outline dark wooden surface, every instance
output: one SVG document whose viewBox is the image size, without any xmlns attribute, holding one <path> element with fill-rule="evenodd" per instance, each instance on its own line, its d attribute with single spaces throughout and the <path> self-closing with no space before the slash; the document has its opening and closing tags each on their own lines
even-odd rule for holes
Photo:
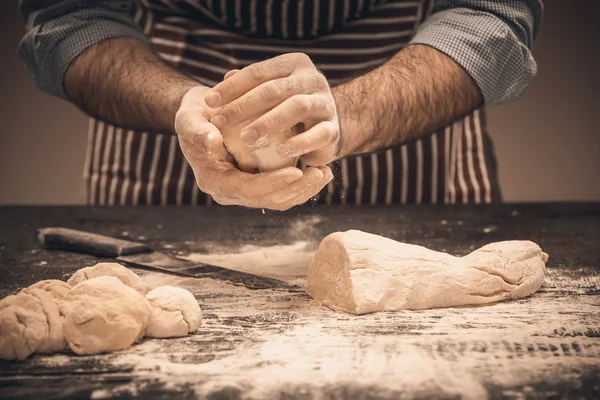
<svg viewBox="0 0 600 400">
<path fill-rule="evenodd" d="M 40 249 L 36 241 L 37 227 L 60 226 L 142 241 L 155 248 L 178 255 L 238 251 L 241 246 L 291 245 L 300 241 L 317 242 L 332 231 L 359 229 L 461 256 L 489 242 L 513 239 L 535 240 L 550 257 L 545 285 L 531 298 L 483 307 L 376 314 L 358 317 L 335 313 L 313 305 L 300 287 L 252 290 L 207 280 L 184 280 L 154 273 L 144 275 L 145 279 L 184 286 L 198 298 L 205 318 L 202 329 L 190 337 L 171 340 L 146 340 L 125 352 L 80 358 L 67 351 L 57 355 L 36 355 L 23 362 L 0 362 L 0 399 L 15 398 L 195 398 L 200 397 L 223 398 L 429 398 L 600 398 L 600 204 L 537 204 L 533 205 L 307 208 L 281 213 L 225 208 L 164 208 L 0 207 L 0 294 L 1 298 L 42 279 L 67 279 L 76 269 L 99 262 L 95 257 Z"/>
</svg>

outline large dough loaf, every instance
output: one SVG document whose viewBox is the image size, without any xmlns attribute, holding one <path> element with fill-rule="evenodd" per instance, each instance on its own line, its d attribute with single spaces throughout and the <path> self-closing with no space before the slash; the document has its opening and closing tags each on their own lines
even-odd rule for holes
<svg viewBox="0 0 600 400">
<path fill-rule="evenodd" d="M 528 296 L 540 287 L 544 279 L 545 263 L 548 257 L 537 244 L 530 241 L 506 241 L 489 244 L 463 257 L 457 257 L 420 246 L 402 243 L 380 236 L 355 230 L 332 233 L 322 241 L 310 266 L 307 282 L 307 291 L 318 302 L 335 310 L 358 314 L 380 311 L 389 311 L 475 305 Z"/>
</svg>

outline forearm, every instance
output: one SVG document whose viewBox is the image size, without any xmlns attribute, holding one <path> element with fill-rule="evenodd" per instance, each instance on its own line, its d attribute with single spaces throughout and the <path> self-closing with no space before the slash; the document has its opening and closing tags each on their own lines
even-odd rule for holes
<svg viewBox="0 0 600 400">
<path fill-rule="evenodd" d="M 442 127 L 482 105 L 483 99 L 481 92 L 470 76 L 455 62 L 440 52 L 427 46 L 413 45 L 403 50 L 379 68 L 340 86 L 333 88 L 333 93 L 337 106 L 343 140 L 340 151 L 340 158 L 347 155 L 371 152 L 413 139 Z"/>
<path fill-rule="evenodd" d="M 65 91 L 70 100 L 88 114 L 100 119 L 125 128 L 144 130 L 170 132 L 174 132 L 174 118 L 184 94 L 192 87 L 199 86 L 198 82 L 168 66 L 145 44 L 133 38 L 117 38 L 100 42 L 89 48 L 75 59 L 67 71 L 64 82 Z"/>
</svg>

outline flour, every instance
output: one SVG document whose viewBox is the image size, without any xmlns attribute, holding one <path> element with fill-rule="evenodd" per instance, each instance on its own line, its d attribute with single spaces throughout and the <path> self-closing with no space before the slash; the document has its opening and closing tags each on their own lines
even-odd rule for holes
<svg viewBox="0 0 600 400">
<path fill-rule="evenodd" d="M 600 371 L 600 297 L 595 295 L 600 287 L 600 277 L 597 273 L 585 279 L 573 278 L 570 270 L 549 268 L 544 286 L 530 298 L 484 306 L 370 314 L 361 316 L 341 314 L 314 305 L 307 294 L 273 290 L 252 290 L 220 281 L 175 276 L 154 272 L 143 272 L 141 281 L 151 287 L 170 285 L 185 288 L 193 293 L 204 314 L 203 326 L 194 335 L 166 340 L 146 339 L 129 349 L 108 355 L 94 356 L 95 362 L 133 377 L 136 381 L 96 390 L 91 396 L 98 399 L 140 393 L 157 385 L 174 393 L 174 398 L 183 390 L 191 392 L 189 397 L 207 398 L 227 390 L 238 390 L 242 398 L 254 399 L 290 397 L 314 398 L 371 397 L 407 398 L 422 397 L 455 397 L 477 399 L 489 397 L 491 388 L 506 387 L 512 390 L 494 394 L 497 398 L 523 392 L 523 386 L 540 381 L 571 387 L 580 385 L 582 371 Z M 254 267 L 270 261 L 254 245 L 225 251 L 220 257 L 256 257 Z M 57 355 L 53 357 L 35 357 L 30 359 L 50 371 L 56 366 L 64 368 L 67 356 Z M 279 250 L 293 254 L 301 252 L 305 241 L 278 245 Z M 78 365 L 78 358 L 70 357 L 73 368 L 90 369 L 90 360 Z"/>
<path fill-rule="evenodd" d="M 190 363 L 174 362 L 159 354 L 155 342 L 146 342 L 113 360 L 114 365 L 135 365 L 140 377 L 145 380 L 160 379 L 173 388 L 192 382 L 196 396 L 203 397 L 225 388 L 237 387 L 249 398 L 270 398 L 284 391 L 294 394 L 302 390 L 311 392 L 317 398 L 325 391 L 334 386 L 360 389 L 376 383 L 391 395 L 403 393 L 409 397 L 433 395 L 474 399 L 485 398 L 488 384 L 516 385 L 551 376 L 555 368 L 567 371 L 571 365 L 598 365 L 600 346 L 595 339 L 582 337 L 578 340 L 581 350 L 579 354 L 565 354 L 560 337 L 544 339 L 543 334 L 576 317 L 565 315 L 562 321 L 506 324 L 508 315 L 517 316 L 529 309 L 518 303 L 509 303 L 471 309 L 432 310 L 402 313 L 402 325 L 422 324 L 409 335 L 357 335 L 348 334 L 377 322 L 384 326 L 393 320 L 392 315 L 356 317 L 336 320 L 334 327 L 328 320 L 333 314 L 323 309 L 312 309 L 307 301 L 299 319 L 283 334 L 274 332 L 254 333 L 259 344 L 236 352 L 226 357 L 206 363 Z M 565 306 L 542 297 L 533 300 L 530 309 L 543 312 Z M 169 350 L 171 355 L 203 341 L 201 335 L 192 341 L 183 341 Z M 468 334 L 459 327 L 467 323 L 472 326 Z M 487 357 L 492 351 L 495 359 Z M 557 350 L 543 351 L 544 347 Z"/>
<path fill-rule="evenodd" d="M 310 264 L 313 258 L 316 246 L 316 243 L 308 241 L 299 241 L 288 245 L 277 245 L 265 247 L 248 244 L 237 248 L 235 252 L 231 252 L 222 254 L 207 254 L 193 253 L 181 258 L 191 261 L 205 263 L 239 271 L 247 272 L 267 277 L 280 278 L 287 278 L 291 279 L 306 276 Z"/>
<path fill-rule="evenodd" d="M 600 299 L 596 296 L 557 297 L 551 281 L 531 298 L 479 307 L 454 308 L 354 316 L 336 313 L 311 304 L 311 299 L 304 295 L 289 295 L 269 290 L 254 291 L 209 279 L 180 278 L 151 272 L 143 276 L 144 283 L 157 282 L 163 279 L 192 291 L 206 313 L 203 327 L 197 334 L 174 340 L 146 340 L 128 350 L 110 355 L 111 367 L 135 368 L 133 374 L 140 382 L 135 388 L 129 383 L 110 390 L 95 392 L 95 399 L 143 390 L 145 385 L 160 383 L 164 388 L 176 391 L 186 386 L 198 397 L 204 398 L 223 390 L 239 390 L 243 398 L 257 399 L 279 397 L 283 391 L 291 396 L 322 398 L 332 390 L 342 390 L 347 397 L 363 395 L 367 387 L 381 397 L 458 397 L 468 399 L 487 398 L 489 387 L 518 387 L 539 380 L 564 382 L 569 385 L 579 384 L 578 371 L 600 367 L 600 341 L 594 332 L 600 332 L 600 321 L 594 317 L 600 309 Z M 555 270 L 551 276 L 562 285 L 576 289 L 564 274 Z"/>
</svg>

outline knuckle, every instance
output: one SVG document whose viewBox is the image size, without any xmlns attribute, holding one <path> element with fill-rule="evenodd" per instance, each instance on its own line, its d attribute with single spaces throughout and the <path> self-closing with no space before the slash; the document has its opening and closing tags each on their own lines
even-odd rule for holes
<svg viewBox="0 0 600 400">
<path fill-rule="evenodd" d="M 265 75 L 266 73 L 264 68 L 258 64 L 255 64 L 248 67 L 247 66 L 247 71 L 251 78 L 257 81 L 261 81 L 265 79 Z"/>
<path fill-rule="evenodd" d="M 307 111 L 311 108 L 310 107 L 306 98 L 304 97 L 298 96 L 294 96 L 290 98 L 290 102 L 292 107 L 294 111 L 295 112 L 299 113 Z"/>
<path fill-rule="evenodd" d="M 223 96 L 226 97 L 230 95 L 231 94 L 236 92 L 237 88 L 236 84 L 234 83 L 235 79 L 227 79 L 221 83 L 223 86 Z"/>
<path fill-rule="evenodd" d="M 272 129 L 275 125 L 275 124 L 271 117 L 269 116 L 264 115 L 256 120 L 252 125 L 254 129 L 255 129 L 259 132 Z"/>
<path fill-rule="evenodd" d="M 335 140 L 339 133 L 339 129 L 338 125 L 332 122 L 325 124 L 324 129 L 324 133 L 327 138 L 331 141 Z"/>
<path fill-rule="evenodd" d="M 249 94 L 246 98 L 246 103 L 250 106 L 255 106 L 260 103 L 263 99 L 264 98 L 262 94 L 255 95 L 253 94 Z"/>
<path fill-rule="evenodd" d="M 201 177 L 197 176 L 196 177 L 196 183 L 199 189 L 203 192 L 209 195 L 212 195 L 212 191 L 210 187 Z"/>
<path fill-rule="evenodd" d="M 277 80 L 275 81 L 270 81 L 264 84 L 261 91 L 261 95 L 262 99 L 266 99 L 275 97 L 279 95 L 283 90 L 282 83 Z"/>
<path fill-rule="evenodd" d="M 329 91 L 329 84 L 326 79 L 321 73 L 317 72 L 312 76 L 312 83 L 314 88 L 318 91 Z"/>
<path fill-rule="evenodd" d="M 288 90 L 293 92 L 296 93 L 301 93 L 305 92 L 310 89 L 310 84 L 311 83 L 307 82 L 305 75 L 299 74 L 294 76 L 293 76 L 289 83 L 288 84 Z"/>
<path fill-rule="evenodd" d="M 300 52 L 292 53 L 292 54 L 297 64 L 303 66 L 312 65 L 312 62 L 309 56 L 305 53 Z"/>
<path fill-rule="evenodd" d="M 336 133 L 337 129 L 337 124 L 328 121 L 328 122 L 325 123 L 323 129 L 325 133 L 329 135 L 333 135 Z"/>
<path fill-rule="evenodd" d="M 238 118 L 242 116 L 244 112 L 244 108 L 239 100 L 237 100 L 231 103 L 231 113 L 234 115 L 232 116 L 238 117 Z"/>
</svg>

